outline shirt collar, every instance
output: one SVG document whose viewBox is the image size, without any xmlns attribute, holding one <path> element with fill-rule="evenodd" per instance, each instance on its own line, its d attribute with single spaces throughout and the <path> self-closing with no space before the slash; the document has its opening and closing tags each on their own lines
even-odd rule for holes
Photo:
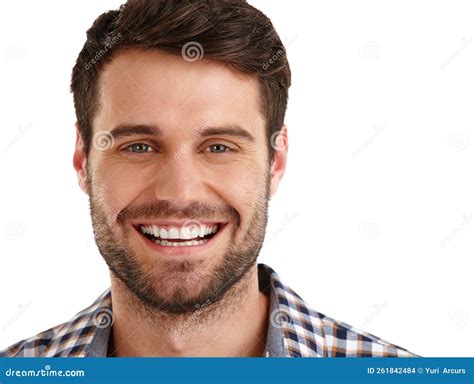
<svg viewBox="0 0 474 384">
<path fill-rule="evenodd" d="M 270 301 L 266 349 L 265 355 L 271 357 L 280 356 L 284 357 L 295 356 L 317 356 L 317 345 L 312 336 L 305 330 L 304 317 L 309 315 L 308 309 L 299 296 L 283 284 L 275 271 L 265 264 L 258 264 L 259 290 L 269 295 Z M 110 288 L 100 295 L 92 305 L 77 314 L 70 322 L 66 323 L 58 330 L 53 343 L 46 352 L 46 356 L 69 356 L 73 355 L 78 357 L 93 356 L 101 356 L 105 358 L 109 339 L 111 327 L 113 327 L 113 318 L 111 292 Z"/>
<path fill-rule="evenodd" d="M 285 285 L 271 268 L 263 264 L 258 264 L 259 290 L 270 296 L 270 314 L 267 338 L 267 355 L 291 357 L 421 357 L 405 349 L 342 322 L 331 318 L 310 308 L 292 289 Z M 67 357 L 105 356 L 113 320 L 111 292 L 108 288 L 92 305 L 80 312 L 70 321 L 49 329 L 39 334 L 19 342 L 0 352 L 0 357 Z"/>
</svg>

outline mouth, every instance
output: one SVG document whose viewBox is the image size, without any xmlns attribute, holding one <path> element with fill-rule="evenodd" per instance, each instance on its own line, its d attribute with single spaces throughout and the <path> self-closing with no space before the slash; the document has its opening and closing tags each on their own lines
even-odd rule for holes
<svg viewBox="0 0 474 384">
<path fill-rule="evenodd" d="M 138 233 L 150 243 L 167 248 L 174 247 L 198 248 L 212 241 L 222 230 L 227 224 L 218 222 L 212 223 L 201 223 L 193 222 L 190 224 L 170 226 L 171 225 L 149 224 L 144 223 L 134 225 L 134 226 Z"/>
</svg>

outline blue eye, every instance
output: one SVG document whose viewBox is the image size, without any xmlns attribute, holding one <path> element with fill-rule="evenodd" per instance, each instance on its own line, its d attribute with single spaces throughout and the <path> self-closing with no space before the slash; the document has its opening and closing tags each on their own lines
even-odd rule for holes
<svg viewBox="0 0 474 384">
<path fill-rule="evenodd" d="M 130 145 L 124 149 L 130 152 L 137 153 L 145 153 L 152 152 L 153 150 L 151 146 L 145 143 L 135 143 L 131 145 Z"/>
<path fill-rule="evenodd" d="M 222 154 L 220 153 L 225 153 L 228 151 L 226 150 L 231 151 L 231 150 L 228 146 L 221 144 L 214 144 L 207 147 L 211 149 L 210 152 L 213 153 Z M 215 150 L 215 151 L 213 150 L 214 148 Z"/>
</svg>

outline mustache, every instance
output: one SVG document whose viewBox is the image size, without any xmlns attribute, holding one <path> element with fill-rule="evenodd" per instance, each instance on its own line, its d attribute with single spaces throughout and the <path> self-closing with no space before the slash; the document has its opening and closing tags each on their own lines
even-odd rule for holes
<svg viewBox="0 0 474 384">
<path fill-rule="evenodd" d="M 221 207 L 200 202 L 193 202 L 183 208 L 177 207 L 172 203 L 168 201 L 159 201 L 152 203 L 126 207 L 117 214 L 117 220 L 123 223 L 128 220 L 137 219 L 177 219 L 201 221 L 233 221 L 240 225 L 240 216 L 237 210 L 229 205 Z"/>
</svg>

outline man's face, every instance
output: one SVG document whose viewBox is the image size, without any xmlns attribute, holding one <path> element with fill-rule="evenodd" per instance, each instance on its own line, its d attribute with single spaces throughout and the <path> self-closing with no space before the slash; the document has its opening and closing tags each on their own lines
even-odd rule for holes
<svg viewBox="0 0 474 384">
<path fill-rule="evenodd" d="M 205 60 L 189 62 L 180 57 L 158 52 L 130 50 L 121 53 L 104 68 L 100 78 L 99 109 L 94 119 L 94 137 L 88 158 L 81 158 L 82 143 L 80 137 L 76 146 L 75 163 L 80 179 L 84 172 L 82 187 L 90 196 L 91 213 L 97 245 L 113 274 L 149 308 L 178 314 L 193 311 L 199 305 L 219 300 L 254 265 L 264 239 L 269 198 L 283 172 L 270 168 L 264 119 L 260 111 L 258 83 L 255 79 L 232 71 L 221 64 Z"/>
</svg>

